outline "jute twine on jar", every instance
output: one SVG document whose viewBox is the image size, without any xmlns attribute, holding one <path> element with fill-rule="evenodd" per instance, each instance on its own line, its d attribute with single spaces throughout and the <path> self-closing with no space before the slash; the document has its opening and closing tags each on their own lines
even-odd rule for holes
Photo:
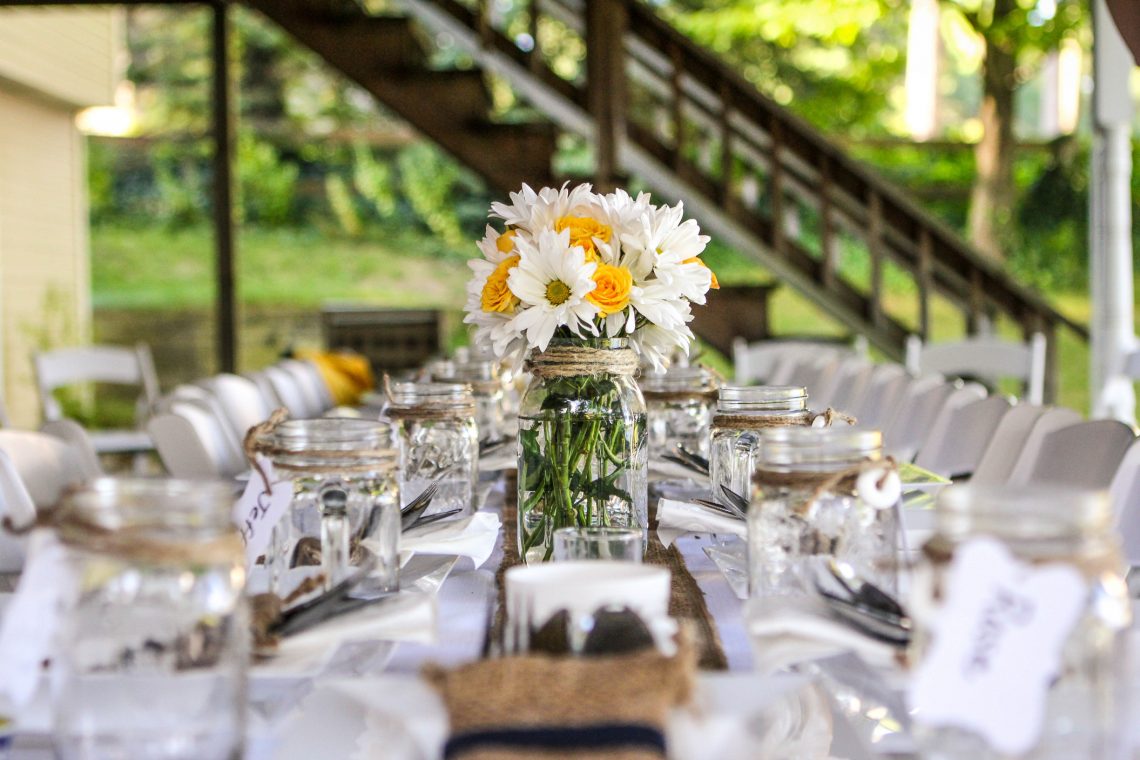
<svg viewBox="0 0 1140 760">
<path fill-rule="evenodd" d="M 734 414 L 718 413 L 714 415 L 712 422 L 713 426 L 747 430 L 756 430 L 780 427 L 814 427 L 817 420 L 823 420 L 823 427 L 831 427 L 835 421 L 842 421 L 850 425 L 856 424 L 856 418 L 828 407 L 824 412 L 816 413 L 806 410 L 790 413 L 752 414 Z"/>
<path fill-rule="evenodd" d="M 391 448 L 378 449 L 368 448 L 325 451 L 308 449 L 302 450 L 288 449 L 272 445 L 268 440 L 279 426 L 289 418 L 287 409 L 279 408 L 272 413 L 269 419 L 250 428 L 243 440 L 243 451 L 252 468 L 261 476 L 267 492 L 272 492 L 272 483 L 257 459 L 258 453 L 272 460 L 276 469 L 300 474 L 309 473 L 326 473 L 332 471 L 348 474 L 371 473 L 396 460 L 396 453 Z M 290 457 L 308 460 L 304 464 L 288 461 Z M 349 464 L 344 460 L 360 460 L 356 463 Z"/>
<path fill-rule="evenodd" d="M 391 419 L 415 421 L 461 421 L 475 416 L 476 408 L 473 398 L 458 402 L 454 399 L 425 397 L 419 403 L 412 405 L 399 404 L 394 399 L 391 388 L 389 376 L 385 375 L 383 381 L 384 390 L 389 402 L 385 412 Z M 466 385 L 470 389 L 472 383 L 465 381 L 457 384 Z"/>
<path fill-rule="evenodd" d="M 545 378 L 570 377 L 588 375 L 609 374 L 623 376 L 633 376 L 638 369 L 639 363 L 636 353 L 629 348 L 613 349 L 603 349 L 580 346 L 556 346 L 535 354 L 528 359 L 526 367 L 531 374 Z"/>
<path fill-rule="evenodd" d="M 800 516 L 805 515 L 813 504 L 826 492 L 854 492 L 859 476 L 867 472 L 876 471 L 881 473 L 877 483 L 881 489 L 887 478 L 893 473 L 897 473 L 898 467 L 893 457 L 888 456 L 881 459 L 865 459 L 855 465 L 836 471 L 806 471 L 802 470 L 780 471 L 759 467 L 754 470 L 753 479 L 757 486 L 783 488 L 798 491 L 811 489 L 809 495 L 799 504 L 793 507 L 793 511 Z"/>
<path fill-rule="evenodd" d="M 228 565 L 244 563 L 244 547 L 235 529 L 200 541 L 183 541 L 165 540 L 155 537 L 156 526 L 131 526 L 113 529 L 86 519 L 71 509 L 57 507 L 53 509 L 40 511 L 35 520 L 25 526 L 15 526 L 7 516 L 3 518 L 3 528 L 13 535 L 24 535 L 37 528 L 45 528 L 53 531 L 64 545 L 81 551 L 110 556 L 120 560 L 150 565 L 175 566 L 199 564 L 210 565 Z"/>
</svg>

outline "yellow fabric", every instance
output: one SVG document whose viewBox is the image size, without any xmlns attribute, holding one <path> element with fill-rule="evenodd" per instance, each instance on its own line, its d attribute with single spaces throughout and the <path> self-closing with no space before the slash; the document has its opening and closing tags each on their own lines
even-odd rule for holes
<svg viewBox="0 0 1140 760">
<path fill-rule="evenodd" d="M 333 399 L 335 404 L 349 406 L 358 404 L 362 395 L 375 389 L 375 380 L 370 363 L 364 356 L 347 351 L 329 352 L 313 350 L 301 350 L 296 352 L 297 358 L 313 362 L 317 367 Z"/>
</svg>

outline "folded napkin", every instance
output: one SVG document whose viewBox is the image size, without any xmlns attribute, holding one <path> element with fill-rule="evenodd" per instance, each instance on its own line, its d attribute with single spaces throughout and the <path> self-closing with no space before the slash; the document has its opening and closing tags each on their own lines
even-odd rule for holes
<svg viewBox="0 0 1140 760">
<path fill-rule="evenodd" d="M 475 568 L 482 567 L 493 551 L 500 532 L 501 520 L 497 514 L 489 512 L 477 512 L 471 516 L 455 520 L 443 520 L 407 530 L 401 535 L 400 542 L 401 565 L 405 564 L 413 554 L 450 555 L 469 558 Z M 372 540 L 365 540 L 361 545 L 375 553 L 379 548 Z"/>
<path fill-rule="evenodd" d="M 709 509 L 695 504 L 663 498 L 659 500 L 657 510 L 657 534 L 665 547 L 669 547 L 679 536 L 694 533 L 709 533 L 735 535 L 744 538 L 747 534 L 747 522 L 727 516 L 720 515 Z"/>
<path fill-rule="evenodd" d="M 811 599 L 790 598 L 784 599 L 762 598 L 753 600 L 745 608 L 745 623 L 752 644 L 755 671 L 762 674 L 775 673 L 797 664 L 823 659 L 847 652 L 853 652 L 870 666 L 888 669 L 896 666 L 896 648 L 871 638 L 844 624 L 829 617 L 825 607 Z"/>
<path fill-rule="evenodd" d="M 708 484 L 709 480 L 708 476 L 700 473 L 693 469 L 680 464 L 659 458 L 651 458 L 649 462 L 649 473 L 660 478 L 665 478 L 685 480 L 685 479 L 704 484 Z"/>
<path fill-rule="evenodd" d="M 497 449 L 487 456 L 480 456 L 477 469 L 481 472 L 495 472 L 517 468 L 517 454 L 513 446 L 505 446 L 501 450 Z"/>
</svg>

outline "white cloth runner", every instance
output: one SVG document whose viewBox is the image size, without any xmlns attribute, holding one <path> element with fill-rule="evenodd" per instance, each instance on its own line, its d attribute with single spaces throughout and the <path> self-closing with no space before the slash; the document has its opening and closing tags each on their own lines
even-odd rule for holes
<svg viewBox="0 0 1140 760">
<path fill-rule="evenodd" d="M 738 536 L 744 538 L 747 534 L 747 522 L 727 516 L 722 516 L 709 509 L 695 504 L 662 498 L 658 501 L 657 516 L 658 524 L 657 533 L 664 546 L 669 547 L 679 536 L 694 533 L 712 533 Z"/>
<path fill-rule="evenodd" d="M 485 563 L 493 551 L 500 531 L 501 519 L 495 512 L 478 512 L 471 516 L 455 520 L 444 520 L 408 530 L 401 535 L 400 542 L 401 564 L 405 564 L 412 555 L 452 555 L 469 559 L 476 570 Z M 364 540 L 361 545 L 375 553 L 378 548 L 372 540 Z"/>
</svg>

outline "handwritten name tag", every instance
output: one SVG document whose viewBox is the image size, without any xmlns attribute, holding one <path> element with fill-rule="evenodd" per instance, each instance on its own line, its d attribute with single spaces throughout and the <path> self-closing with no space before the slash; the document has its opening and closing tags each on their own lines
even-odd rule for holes
<svg viewBox="0 0 1140 760">
<path fill-rule="evenodd" d="M 1031 566 L 1015 559 L 1004 545 L 990 538 L 977 538 L 957 547 L 949 573 L 945 603 L 933 621 L 933 645 L 913 678 L 908 695 L 917 720 L 932 726 L 952 726 L 979 733 L 995 751 L 1018 756 L 1034 748 L 1040 736 L 1049 684 L 1060 669 L 1062 647 L 1085 607 L 1088 587 L 1074 568 L 1062 565 Z"/>
<path fill-rule="evenodd" d="M 252 567 L 258 557 L 264 553 L 269 544 L 273 529 L 287 511 L 293 496 L 293 485 L 290 479 L 278 480 L 270 460 L 258 454 L 257 460 L 265 476 L 255 468 L 251 472 L 246 488 L 233 508 L 233 519 L 239 530 L 245 549 L 247 567 Z M 265 484 L 266 478 L 272 485 L 271 491 L 266 491 Z"/>
<path fill-rule="evenodd" d="M 31 536 L 28 557 L 15 593 L 5 610 L 0 628 L 0 693 L 6 694 L 16 706 L 27 704 L 36 691 L 43 662 L 55 654 L 62 614 L 75 603 L 79 590 L 78 580 L 67 559 L 65 548 L 50 531 L 38 530 Z"/>
</svg>

